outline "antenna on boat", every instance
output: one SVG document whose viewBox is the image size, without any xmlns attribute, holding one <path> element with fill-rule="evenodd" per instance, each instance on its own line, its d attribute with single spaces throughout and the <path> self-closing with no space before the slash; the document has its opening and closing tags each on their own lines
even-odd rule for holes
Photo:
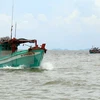
<svg viewBox="0 0 100 100">
<path fill-rule="evenodd" d="M 15 23 L 15 39 L 16 37 L 16 33 L 17 23 Z"/>
<path fill-rule="evenodd" d="M 12 15 L 11 26 L 11 38 L 12 40 L 12 36 L 13 24 L 13 17 L 14 5 L 14 0 L 12 0 Z"/>
</svg>

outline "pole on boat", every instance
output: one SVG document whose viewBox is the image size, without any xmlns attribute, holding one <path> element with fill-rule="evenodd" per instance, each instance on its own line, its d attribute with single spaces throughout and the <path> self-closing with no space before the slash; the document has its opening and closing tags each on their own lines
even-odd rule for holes
<svg viewBox="0 0 100 100">
<path fill-rule="evenodd" d="M 14 0 L 12 0 L 12 15 L 11 26 L 11 38 L 12 40 L 12 36 L 13 24 L 13 17 L 14 5 Z"/>
<path fill-rule="evenodd" d="M 15 39 L 16 37 L 16 33 L 17 23 L 15 23 Z"/>
</svg>

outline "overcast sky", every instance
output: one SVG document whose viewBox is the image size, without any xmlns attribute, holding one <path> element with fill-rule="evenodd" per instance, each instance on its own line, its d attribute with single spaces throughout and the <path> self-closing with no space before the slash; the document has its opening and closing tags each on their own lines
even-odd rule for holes
<svg viewBox="0 0 100 100">
<path fill-rule="evenodd" d="M 74 50 L 79 49 L 85 49 L 90 48 L 93 46 L 95 46 L 100 47 L 100 0 L 14 0 L 14 11 L 13 24 L 14 26 L 16 21 L 17 23 L 17 38 L 27 38 L 36 39 L 38 40 L 40 44 L 45 42 L 47 45 L 47 49 L 59 49 L 57 48 L 64 49 Z M 11 19 L 12 13 L 12 0 L 0 0 L 0 37 L 5 36 L 10 36 Z M 13 37 L 14 35 L 14 30 L 13 28 Z"/>
</svg>

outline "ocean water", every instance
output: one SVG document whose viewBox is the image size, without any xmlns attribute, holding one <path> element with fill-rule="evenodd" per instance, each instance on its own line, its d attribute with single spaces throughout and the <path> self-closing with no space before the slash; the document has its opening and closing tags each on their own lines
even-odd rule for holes
<svg viewBox="0 0 100 100">
<path fill-rule="evenodd" d="M 58 50 L 48 50 L 44 57 L 43 61 L 39 69 L 24 69 L 23 66 L 19 66 L 21 67 L 15 69 L 9 66 L 2 69 L 0 69 L 0 100 L 100 100 L 100 54 L 90 54 L 88 53 L 90 52 L 81 50 L 79 51 L 78 51 Z"/>
</svg>

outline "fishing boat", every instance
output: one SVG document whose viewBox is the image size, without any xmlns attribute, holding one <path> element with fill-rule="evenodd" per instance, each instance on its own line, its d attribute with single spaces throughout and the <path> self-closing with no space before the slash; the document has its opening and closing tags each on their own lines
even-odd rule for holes
<svg viewBox="0 0 100 100">
<path fill-rule="evenodd" d="M 100 49 L 96 47 L 92 47 L 89 51 L 89 53 L 100 53 Z"/>
<path fill-rule="evenodd" d="M 29 40 L 31 39 L 18 38 L 20 39 L 5 37 L 1 38 L 0 39 L 0 68 L 2 68 L 6 66 L 19 67 L 20 65 L 24 65 L 24 67 L 29 68 L 38 68 L 40 65 L 44 55 L 45 52 L 46 54 L 47 49 L 46 51 L 45 46 L 46 44 L 44 43 L 39 47 L 37 43 L 37 41 L 38 40 L 34 39 Z M 32 44 L 33 42 L 34 46 L 31 46 L 24 50 L 18 50 L 18 46 L 21 44 L 25 44 L 23 43 L 30 43 Z"/>
<path fill-rule="evenodd" d="M 13 24 L 13 14 L 14 4 L 14 0 L 13 0 L 12 11 L 11 29 L 11 36 L 9 37 L 10 36 L 0 38 L 0 68 L 2 68 L 8 66 L 14 67 L 18 67 L 22 65 L 26 68 L 38 68 L 41 64 L 44 54 L 45 52 L 46 54 L 47 49 L 45 49 L 45 45 L 47 44 L 44 43 L 40 46 L 39 47 L 36 39 L 30 39 L 20 38 L 16 38 L 16 28 L 17 24 L 15 24 L 15 34 L 14 38 L 12 38 Z M 30 43 L 35 45 L 33 45 L 28 47 L 27 49 L 23 50 L 18 50 L 18 46 L 21 44 L 25 44 L 26 43 Z"/>
</svg>

